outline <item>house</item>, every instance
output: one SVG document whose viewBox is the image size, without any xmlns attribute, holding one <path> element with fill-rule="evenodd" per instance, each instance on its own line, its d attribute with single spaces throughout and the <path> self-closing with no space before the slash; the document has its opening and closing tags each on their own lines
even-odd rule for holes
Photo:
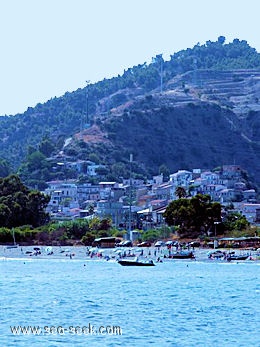
<svg viewBox="0 0 260 347">
<path fill-rule="evenodd" d="M 173 186 L 177 187 L 180 186 L 186 188 L 188 188 L 189 184 L 193 177 L 192 176 L 192 172 L 185 170 L 178 170 L 178 172 L 171 174 L 170 175 L 170 182 L 171 182 Z"/>
<path fill-rule="evenodd" d="M 219 191 L 220 203 L 229 203 L 235 201 L 236 195 L 236 191 L 234 189 L 230 189 L 226 188 L 227 189 L 223 189 Z"/>
<path fill-rule="evenodd" d="M 130 185 L 134 187 L 139 187 L 144 185 L 144 181 L 140 179 L 129 178 L 127 179 L 123 179 L 123 185 L 126 186 L 130 186 Z"/>
<path fill-rule="evenodd" d="M 225 191 L 226 187 L 222 185 L 216 184 L 210 184 L 203 187 L 203 194 L 207 194 L 210 195 L 212 201 L 218 201 L 218 203 L 221 199 L 221 193 L 219 192 L 223 191 L 221 192 Z"/>
<path fill-rule="evenodd" d="M 101 200 L 97 202 L 96 214 L 101 218 L 111 218 L 112 220 L 113 225 L 117 226 L 122 223 L 123 223 L 124 219 L 124 216 L 123 203 L 119 201 L 103 200 Z"/>
<path fill-rule="evenodd" d="M 152 213 L 152 217 L 157 226 L 159 227 L 165 224 L 164 217 L 163 219 L 163 214 L 166 210 L 167 206 L 161 206 L 163 207 L 158 207 L 153 209 Z"/>
<path fill-rule="evenodd" d="M 71 183 L 67 181 L 51 181 L 53 182 L 48 182 L 49 186 L 43 193 L 50 196 L 50 201 L 46 209 L 47 212 L 58 212 L 67 209 L 67 210 L 73 208 L 79 208 L 79 205 L 77 195 L 77 187 L 75 183 Z"/>
<path fill-rule="evenodd" d="M 161 185 L 163 182 L 163 174 L 159 174 L 161 175 L 153 176 L 153 181 L 151 182 L 155 185 Z"/>
<path fill-rule="evenodd" d="M 100 200 L 100 189 L 99 185 L 93 185 L 90 183 L 84 183 L 86 184 L 81 184 L 77 186 L 77 195 L 80 206 L 85 205 L 83 204 L 87 201 L 96 201 Z"/>
<path fill-rule="evenodd" d="M 244 190 L 242 191 L 243 199 L 244 200 L 250 202 L 256 202 L 256 193 L 255 189 L 250 189 L 248 190 Z"/>
<path fill-rule="evenodd" d="M 150 205 L 150 207 L 140 210 L 137 212 L 138 220 L 138 224 L 141 229 L 146 230 L 147 230 L 153 227 L 153 223 L 152 208 Z"/>
<path fill-rule="evenodd" d="M 83 160 L 79 160 L 72 162 L 66 161 L 65 166 L 65 168 L 69 168 L 73 170 L 78 172 L 79 173 L 86 173 L 85 170 L 86 170 L 87 162 Z"/>
<path fill-rule="evenodd" d="M 112 181 L 114 182 L 110 182 L 108 181 L 106 182 L 99 182 L 99 186 L 100 198 L 101 200 L 110 199 L 111 197 L 112 188 L 119 187 L 119 183 Z"/>
<path fill-rule="evenodd" d="M 245 216 L 247 220 L 251 223 L 255 223 L 257 219 L 257 212 L 260 208 L 260 203 L 254 203 L 256 204 L 250 203 L 245 203 L 241 205 L 241 209 L 240 213 Z"/>
<path fill-rule="evenodd" d="M 211 185 L 218 184 L 219 182 L 219 175 L 210 171 L 204 171 L 206 172 L 202 172 L 200 178 L 201 176 L 202 181 L 206 182 L 207 185 Z"/>
<path fill-rule="evenodd" d="M 161 199 L 169 201 L 171 198 L 171 196 L 172 184 L 170 184 L 167 182 L 168 183 L 163 183 L 154 187 L 153 192 L 157 199 Z"/>
<path fill-rule="evenodd" d="M 146 195 L 142 195 L 138 197 L 137 204 L 139 206 L 145 208 L 149 206 L 150 206 L 151 201 L 155 199 L 156 197 L 156 195 L 154 194 L 144 194 Z"/>
<path fill-rule="evenodd" d="M 223 165 L 222 168 L 222 176 L 229 178 L 234 178 L 234 177 L 238 178 L 241 177 L 241 167 L 237 165 Z"/>
<path fill-rule="evenodd" d="M 104 165 L 100 165 L 90 162 L 88 162 L 87 169 L 87 175 L 92 177 L 97 176 L 97 170 L 101 168 L 105 168 L 105 166 Z"/>
</svg>

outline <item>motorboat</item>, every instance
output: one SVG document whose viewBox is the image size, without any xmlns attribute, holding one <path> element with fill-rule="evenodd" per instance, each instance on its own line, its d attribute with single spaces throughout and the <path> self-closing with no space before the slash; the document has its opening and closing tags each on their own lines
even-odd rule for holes
<svg viewBox="0 0 260 347">
<path fill-rule="evenodd" d="M 208 258 L 212 260 L 222 260 L 226 259 L 226 252 L 219 250 L 212 250 L 207 253 Z"/>
<path fill-rule="evenodd" d="M 10 245 L 6 246 L 6 249 L 10 249 L 17 248 L 20 246 L 17 244 L 13 244 L 15 245 Z"/>
<path fill-rule="evenodd" d="M 241 254 L 229 253 L 231 254 L 227 254 L 226 260 L 229 261 L 236 261 L 241 260 L 245 260 L 250 256 L 247 254 Z"/>
<path fill-rule="evenodd" d="M 123 266 L 155 266 L 153 260 L 148 260 L 144 261 L 140 260 L 137 258 L 133 259 L 122 259 L 118 260 L 118 263 Z"/>
<path fill-rule="evenodd" d="M 193 252 L 191 251 L 178 251 L 176 252 L 170 253 L 168 257 L 168 258 L 173 259 L 194 259 L 195 257 Z"/>
</svg>

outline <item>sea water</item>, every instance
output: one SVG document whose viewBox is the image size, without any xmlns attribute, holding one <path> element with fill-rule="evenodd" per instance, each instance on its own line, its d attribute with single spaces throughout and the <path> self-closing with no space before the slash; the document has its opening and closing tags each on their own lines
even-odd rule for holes
<svg viewBox="0 0 260 347">
<path fill-rule="evenodd" d="M 164 261 L 153 267 L 123 267 L 114 261 L 55 258 L 42 259 L 34 258 L 0 259 L 0 344 L 5 347 L 34 346 L 154 346 L 199 347 L 220 346 L 260 346 L 260 297 L 259 262 L 237 262 L 233 263 L 181 260 Z M 29 327 L 29 332 L 21 331 L 19 327 Z"/>
</svg>

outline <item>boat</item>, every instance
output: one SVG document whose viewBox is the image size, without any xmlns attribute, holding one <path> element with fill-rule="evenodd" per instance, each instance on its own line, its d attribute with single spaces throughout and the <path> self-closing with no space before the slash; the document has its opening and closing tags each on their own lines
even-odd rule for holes
<svg viewBox="0 0 260 347">
<path fill-rule="evenodd" d="M 228 254 L 226 259 L 228 260 L 226 261 L 230 261 L 235 260 L 233 261 L 241 260 L 245 260 L 250 256 L 246 254 L 235 255 L 237 254 Z"/>
<path fill-rule="evenodd" d="M 10 249 L 17 248 L 20 246 L 17 244 L 13 244 L 15 245 L 10 245 L 6 246 L 6 249 Z"/>
<path fill-rule="evenodd" d="M 219 250 L 212 250 L 207 253 L 208 258 L 212 260 L 222 260 L 226 259 L 226 252 Z"/>
<path fill-rule="evenodd" d="M 118 260 L 118 263 L 123 266 L 155 266 L 155 265 L 153 261 L 154 260 L 142 261 L 137 258 L 133 259 L 122 259 Z"/>
<path fill-rule="evenodd" d="M 191 251 L 176 251 L 178 252 L 170 253 L 168 257 L 168 258 L 173 259 L 194 259 L 195 257 L 193 252 Z"/>
</svg>

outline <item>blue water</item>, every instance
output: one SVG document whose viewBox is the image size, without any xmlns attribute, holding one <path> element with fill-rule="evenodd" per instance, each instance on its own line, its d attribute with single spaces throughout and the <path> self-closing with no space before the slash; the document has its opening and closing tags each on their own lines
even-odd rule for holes
<svg viewBox="0 0 260 347">
<path fill-rule="evenodd" d="M 30 259 L 0 259 L 0 293 L 1 297 L 0 310 L 0 346 L 8 346 L 123 346 L 174 346 L 178 347 L 223 346 L 260 346 L 260 264 L 256 262 L 229 263 L 221 262 L 173 261 L 159 263 L 154 267 L 122 267 L 115 262 L 75 260 L 42 259 L 32 258 Z M 11 333 L 10 326 L 51 326 L 64 328 L 89 326 L 90 323 L 93 327 L 106 326 L 119 326 L 123 335 L 105 335 L 75 334 L 66 330 L 63 334 L 15 335 Z"/>
</svg>

